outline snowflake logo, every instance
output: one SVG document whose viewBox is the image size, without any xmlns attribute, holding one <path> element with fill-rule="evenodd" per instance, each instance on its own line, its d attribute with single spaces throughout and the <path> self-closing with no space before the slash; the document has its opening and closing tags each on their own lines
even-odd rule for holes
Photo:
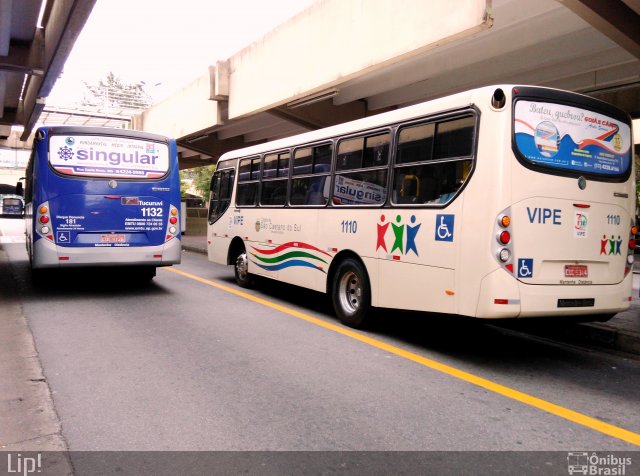
<svg viewBox="0 0 640 476">
<path fill-rule="evenodd" d="M 59 149 L 58 154 L 61 159 L 67 161 L 67 160 L 71 160 L 73 157 L 74 153 L 72 149 L 66 146 L 64 146 Z"/>
</svg>

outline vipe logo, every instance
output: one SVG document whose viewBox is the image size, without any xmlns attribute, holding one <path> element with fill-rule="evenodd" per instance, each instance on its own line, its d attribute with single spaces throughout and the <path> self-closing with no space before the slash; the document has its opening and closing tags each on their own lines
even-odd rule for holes
<svg viewBox="0 0 640 476">
<path fill-rule="evenodd" d="M 594 452 L 590 454 L 587 452 L 569 452 L 567 457 L 568 471 L 569 475 L 578 474 L 600 476 L 623 476 L 627 474 L 627 467 L 632 464 L 631 457 L 618 457 L 612 454 L 608 454 L 603 456 Z"/>
<path fill-rule="evenodd" d="M 39 452 L 36 457 L 24 457 L 20 452 L 16 456 L 10 453 L 8 454 L 7 471 L 9 473 L 18 473 L 26 476 L 29 474 L 42 472 L 42 456 Z"/>
</svg>

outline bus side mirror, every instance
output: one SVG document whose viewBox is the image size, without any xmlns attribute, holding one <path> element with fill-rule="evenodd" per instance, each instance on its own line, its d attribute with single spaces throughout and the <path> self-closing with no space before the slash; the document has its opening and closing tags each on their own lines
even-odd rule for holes
<svg viewBox="0 0 640 476">
<path fill-rule="evenodd" d="M 16 195 L 23 196 L 24 191 L 22 182 L 18 182 L 16 186 Z"/>
</svg>

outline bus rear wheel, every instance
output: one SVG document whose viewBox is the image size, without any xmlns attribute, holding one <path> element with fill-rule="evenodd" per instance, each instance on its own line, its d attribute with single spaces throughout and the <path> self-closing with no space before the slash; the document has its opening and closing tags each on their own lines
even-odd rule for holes
<svg viewBox="0 0 640 476">
<path fill-rule="evenodd" d="M 251 274 L 248 271 L 248 258 L 246 250 L 243 245 L 241 249 L 239 249 L 234 261 L 234 270 L 235 278 L 236 282 L 240 287 L 247 288 L 251 287 L 253 282 Z"/>
<path fill-rule="evenodd" d="M 335 312 L 342 323 L 350 327 L 358 328 L 362 327 L 366 324 L 371 305 L 370 287 L 368 277 L 366 271 L 360 262 L 351 258 L 347 258 L 339 264 L 333 276 L 332 287 L 332 301 Z"/>
</svg>

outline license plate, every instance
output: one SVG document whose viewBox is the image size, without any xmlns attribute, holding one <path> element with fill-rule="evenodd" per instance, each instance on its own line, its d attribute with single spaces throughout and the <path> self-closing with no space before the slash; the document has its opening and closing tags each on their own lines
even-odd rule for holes
<svg viewBox="0 0 640 476">
<path fill-rule="evenodd" d="M 595 298 L 584 298 L 582 299 L 558 299 L 558 305 L 557 303 L 558 308 L 577 307 L 594 307 L 595 303 Z"/>
<path fill-rule="evenodd" d="M 101 235 L 101 242 L 104 243 L 124 243 L 125 241 L 125 235 L 121 234 L 110 234 L 106 235 Z"/>
<path fill-rule="evenodd" d="M 565 265 L 564 269 L 565 277 L 588 277 L 588 267 L 585 265 Z"/>
</svg>

